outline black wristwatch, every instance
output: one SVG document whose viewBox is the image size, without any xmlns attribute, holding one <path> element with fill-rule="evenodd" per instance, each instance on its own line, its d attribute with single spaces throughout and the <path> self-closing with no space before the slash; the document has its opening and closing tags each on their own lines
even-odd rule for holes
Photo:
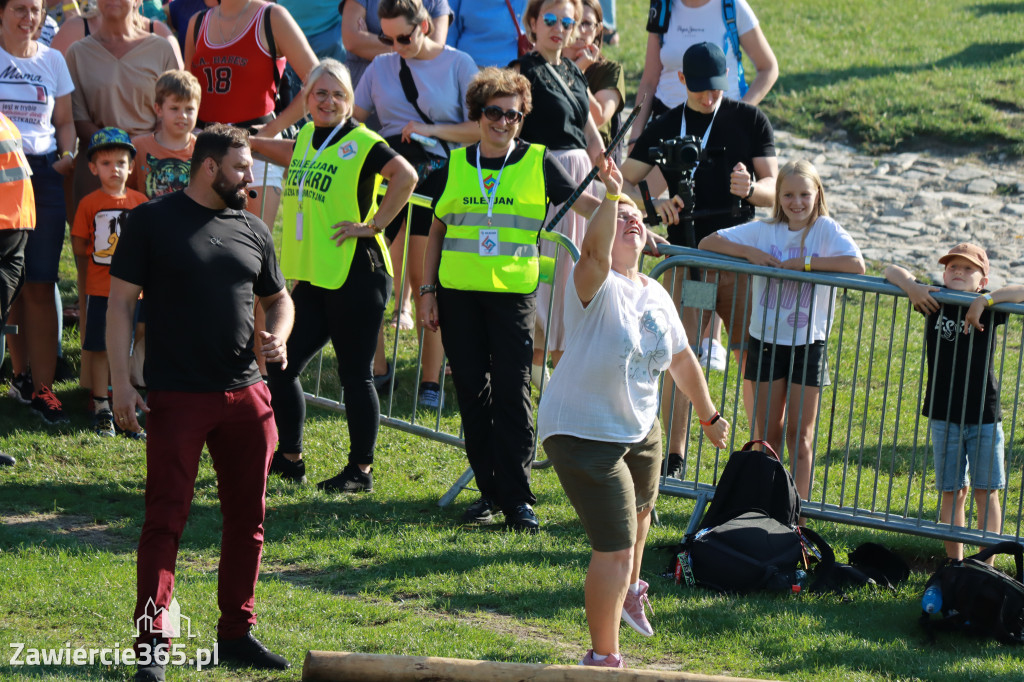
<svg viewBox="0 0 1024 682">
<path fill-rule="evenodd" d="M 419 287 L 419 295 L 422 296 L 428 293 L 436 293 L 437 284 L 424 284 Z"/>
<path fill-rule="evenodd" d="M 756 185 L 755 183 L 751 183 L 748 193 L 745 198 L 745 199 L 749 201 L 749 200 L 752 196 L 754 193 Z"/>
</svg>

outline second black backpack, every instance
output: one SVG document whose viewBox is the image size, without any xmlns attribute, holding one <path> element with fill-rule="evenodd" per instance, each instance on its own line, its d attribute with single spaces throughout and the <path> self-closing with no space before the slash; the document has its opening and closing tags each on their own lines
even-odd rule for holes
<svg viewBox="0 0 1024 682">
<path fill-rule="evenodd" d="M 1009 541 L 996 544 L 960 561 L 950 560 L 931 577 L 926 585 L 926 591 L 934 586 L 939 588 L 941 618 L 934 620 L 923 610 L 920 621 L 929 631 L 940 628 L 968 631 L 980 636 L 989 636 L 1005 643 L 1024 643 L 1024 558 L 1024 545 Z M 1015 576 L 1011 577 L 984 562 L 990 557 L 1002 553 L 1013 555 L 1015 562 Z"/>
</svg>

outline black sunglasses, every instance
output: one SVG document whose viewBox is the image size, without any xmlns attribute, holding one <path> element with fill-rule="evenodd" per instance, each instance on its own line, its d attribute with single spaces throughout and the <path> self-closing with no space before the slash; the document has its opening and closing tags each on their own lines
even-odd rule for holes
<svg viewBox="0 0 1024 682">
<path fill-rule="evenodd" d="M 378 34 L 379 41 L 385 45 L 389 46 L 393 46 L 396 42 L 402 45 L 409 45 L 411 42 L 419 26 L 417 24 L 409 34 L 392 38 L 381 33 Z"/>
<path fill-rule="evenodd" d="M 504 111 L 499 107 L 495 105 L 490 105 L 483 108 L 482 113 L 487 119 L 496 122 L 504 118 L 509 122 L 515 124 L 522 120 L 523 113 L 515 109 L 511 109 Z"/>
</svg>

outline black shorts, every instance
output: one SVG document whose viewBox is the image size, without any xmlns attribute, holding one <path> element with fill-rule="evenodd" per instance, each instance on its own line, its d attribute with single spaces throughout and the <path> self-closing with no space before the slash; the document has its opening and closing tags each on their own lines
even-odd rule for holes
<svg viewBox="0 0 1024 682">
<path fill-rule="evenodd" d="M 86 333 L 82 343 L 82 350 L 94 352 L 106 352 L 105 340 L 106 322 L 106 316 L 108 305 L 108 297 L 88 295 L 87 299 L 86 312 Z"/>
<path fill-rule="evenodd" d="M 751 336 L 747 338 L 748 350 L 744 371 L 744 379 L 757 382 L 769 382 L 786 378 L 793 384 L 815 387 L 824 387 L 830 385 L 827 360 L 824 341 L 817 341 L 807 345 L 792 346 L 766 343 Z"/>
</svg>

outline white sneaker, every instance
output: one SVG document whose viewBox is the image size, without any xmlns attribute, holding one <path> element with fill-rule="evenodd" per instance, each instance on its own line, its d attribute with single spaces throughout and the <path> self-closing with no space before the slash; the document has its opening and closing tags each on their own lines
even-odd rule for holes
<svg viewBox="0 0 1024 682">
<path fill-rule="evenodd" d="M 532 364 L 531 369 L 531 382 L 539 391 L 541 388 L 542 375 L 545 388 L 550 380 L 550 374 L 545 362 L 545 365 Z"/>
<path fill-rule="evenodd" d="M 710 356 L 710 369 L 717 371 L 725 371 L 727 363 L 727 352 L 717 339 L 712 339 L 711 341 Z"/>
<path fill-rule="evenodd" d="M 725 350 L 717 340 L 704 338 L 700 343 L 698 355 L 699 361 L 702 368 L 709 365 L 711 370 L 718 371 L 724 371 L 726 367 L 726 354 Z"/>
</svg>

